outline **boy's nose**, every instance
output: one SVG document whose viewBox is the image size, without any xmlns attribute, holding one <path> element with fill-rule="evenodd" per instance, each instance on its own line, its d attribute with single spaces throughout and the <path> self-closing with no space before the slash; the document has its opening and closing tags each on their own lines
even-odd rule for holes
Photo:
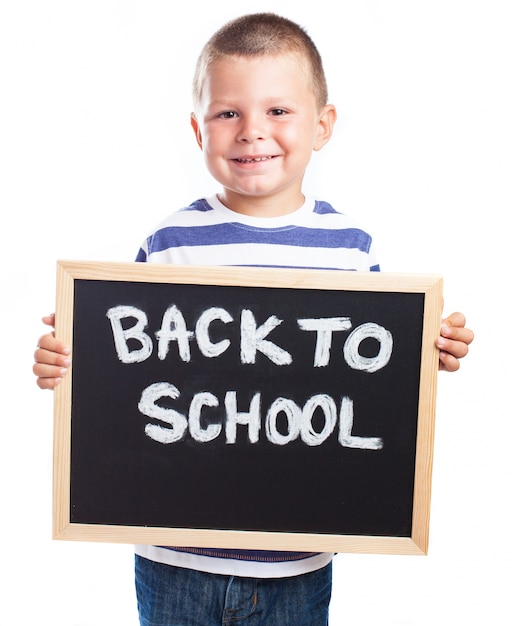
<svg viewBox="0 0 512 626">
<path fill-rule="evenodd" d="M 244 142 L 251 142 L 260 140 L 265 138 L 265 132 L 264 123 L 261 119 L 251 116 L 243 119 L 238 135 L 238 140 Z"/>
</svg>

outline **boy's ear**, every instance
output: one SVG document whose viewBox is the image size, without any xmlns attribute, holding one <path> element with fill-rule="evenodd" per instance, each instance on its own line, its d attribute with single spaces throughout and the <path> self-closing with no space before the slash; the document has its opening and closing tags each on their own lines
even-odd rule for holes
<svg viewBox="0 0 512 626">
<path fill-rule="evenodd" d="M 190 118 L 190 122 L 194 132 L 196 139 L 197 143 L 202 150 L 202 137 L 198 122 L 196 117 L 194 113 L 192 111 Z"/>
<path fill-rule="evenodd" d="M 315 139 L 313 149 L 316 151 L 320 150 L 331 138 L 337 117 L 337 112 L 335 106 L 330 104 L 327 104 L 321 109 L 318 120 L 316 141 Z"/>
</svg>

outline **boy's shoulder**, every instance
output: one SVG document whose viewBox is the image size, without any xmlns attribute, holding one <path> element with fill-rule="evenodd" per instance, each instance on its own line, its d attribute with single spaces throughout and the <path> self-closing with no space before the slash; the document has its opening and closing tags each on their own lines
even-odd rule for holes
<svg viewBox="0 0 512 626">
<path fill-rule="evenodd" d="M 190 204 L 174 210 L 169 213 L 165 219 L 185 219 L 187 215 L 200 214 L 205 214 L 213 211 L 214 210 L 212 205 L 207 198 L 201 198 L 194 201 Z"/>
<path fill-rule="evenodd" d="M 201 198 L 194 201 L 189 205 L 171 211 L 159 222 L 153 227 L 152 232 L 155 232 L 163 228 L 177 226 L 193 226 L 204 220 L 214 219 L 215 212 L 213 208 L 206 198 Z"/>
</svg>

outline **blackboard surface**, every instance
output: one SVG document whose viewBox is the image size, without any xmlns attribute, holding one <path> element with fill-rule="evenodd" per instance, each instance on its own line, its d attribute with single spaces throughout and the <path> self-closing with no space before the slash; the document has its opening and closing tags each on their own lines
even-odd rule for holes
<svg viewBox="0 0 512 626">
<path fill-rule="evenodd" d="M 425 293 L 220 284 L 202 284 L 102 279 L 73 280 L 73 368 L 70 413 L 69 524 L 78 526 L 129 527 L 410 538 L 413 532 L 422 349 L 424 341 Z M 149 415 L 140 400 L 158 384 L 166 391 L 150 404 L 160 414 Z M 374 372 L 369 364 L 378 362 L 384 344 L 382 332 L 393 339 L 389 355 Z M 126 355 L 141 349 L 143 334 L 152 351 L 138 362 L 130 362 Z M 138 318 L 126 313 L 127 306 L 145 321 L 138 337 L 127 339 Z M 125 340 L 125 362 L 116 347 L 115 332 Z M 327 333 L 318 330 L 318 320 L 337 320 Z M 349 415 L 353 420 L 348 439 L 339 435 Z M 206 320 L 206 342 L 199 337 L 201 320 Z M 318 345 L 328 336 L 327 349 L 320 358 Z M 355 364 L 346 349 L 357 347 Z M 247 342 L 247 327 L 257 341 Z M 360 337 L 363 328 L 371 328 L 366 339 Z M 253 345 L 252 356 L 247 356 L 247 345 Z M 276 346 L 279 355 L 266 351 Z M 213 349 L 205 355 L 205 344 Z"/>
</svg>

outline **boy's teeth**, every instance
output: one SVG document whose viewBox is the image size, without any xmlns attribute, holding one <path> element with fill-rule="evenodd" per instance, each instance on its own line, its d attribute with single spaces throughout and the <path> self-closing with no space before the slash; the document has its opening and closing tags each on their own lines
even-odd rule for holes
<svg viewBox="0 0 512 626">
<path fill-rule="evenodd" d="M 248 163 L 253 162 L 258 162 L 267 160 L 271 158 L 272 157 L 266 156 L 265 157 L 249 158 L 244 158 L 236 159 L 240 162 Z"/>
</svg>

